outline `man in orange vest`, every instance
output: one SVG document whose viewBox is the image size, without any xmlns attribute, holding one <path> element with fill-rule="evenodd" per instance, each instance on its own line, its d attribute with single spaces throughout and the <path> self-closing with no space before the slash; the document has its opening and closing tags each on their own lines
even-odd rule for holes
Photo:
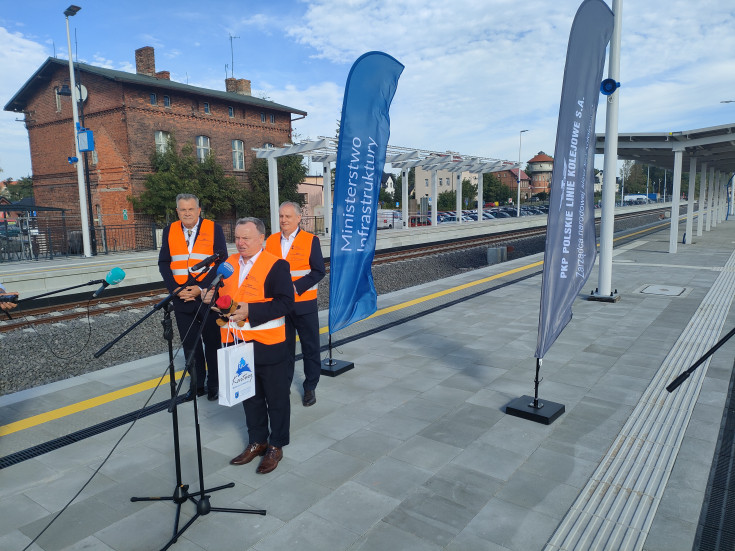
<svg viewBox="0 0 735 551">
<path fill-rule="evenodd" d="M 321 369 L 317 291 L 318 283 L 325 277 L 325 266 L 318 237 L 300 228 L 301 216 L 300 206 L 293 202 L 283 202 L 279 209 L 280 232 L 272 234 L 266 242 L 266 250 L 289 263 L 295 298 L 294 308 L 286 320 L 287 340 L 293 362 L 295 357 L 295 339 L 298 332 L 302 353 L 305 379 L 303 385 L 304 393 L 302 403 L 307 407 L 316 404 L 315 390 L 319 381 Z"/>
<path fill-rule="evenodd" d="M 259 456 L 263 456 L 256 472 L 263 475 L 274 470 L 283 456 L 282 448 L 290 442 L 290 404 L 289 391 L 292 373 L 292 363 L 286 339 L 285 318 L 294 305 L 293 289 L 287 263 L 263 249 L 265 238 L 265 225 L 258 218 L 242 218 L 237 221 L 234 234 L 237 252 L 226 260 L 234 269 L 233 274 L 224 280 L 219 296 L 229 295 L 238 305 L 235 311 L 229 314 L 229 321 L 221 330 L 222 344 L 226 345 L 241 341 L 252 341 L 254 350 L 255 395 L 243 401 L 249 442 L 244 451 L 229 462 L 234 465 L 245 465 Z M 204 301 L 209 303 L 215 290 L 206 292 Z M 246 322 L 240 327 L 237 322 Z"/>
<path fill-rule="evenodd" d="M 179 194 L 176 199 L 178 220 L 164 229 L 158 263 L 160 273 L 169 292 L 186 285 L 172 301 L 174 312 L 186 359 L 194 357 L 191 373 L 190 387 L 184 399 L 191 400 L 196 396 L 203 396 L 206 392 L 210 401 L 218 399 L 217 351 L 220 346 L 220 337 L 215 315 L 210 313 L 202 330 L 201 339 L 196 338 L 207 310 L 201 299 L 201 288 L 209 285 L 215 277 L 217 263 L 205 274 L 203 269 L 195 273 L 188 269 L 218 251 L 226 255 L 227 249 L 223 228 L 210 220 L 202 219 L 198 197 L 190 194 Z M 205 388 L 206 367 L 208 367 L 209 376 Z M 195 277 L 197 281 L 189 280 L 190 274 Z"/>
</svg>

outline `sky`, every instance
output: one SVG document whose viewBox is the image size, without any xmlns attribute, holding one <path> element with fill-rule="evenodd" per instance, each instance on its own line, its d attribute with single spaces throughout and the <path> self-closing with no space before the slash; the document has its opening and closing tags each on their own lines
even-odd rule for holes
<svg viewBox="0 0 735 551">
<path fill-rule="evenodd" d="M 128 0 L 116 2 L 75 0 L 83 9 L 69 19 L 75 60 L 123 71 L 135 72 L 134 50 L 145 45 L 155 47 L 156 69 L 170 71 L 172 80 L 223 91 L 225 76 L 251 79 L 253 94 L 307 112 L 309 116 L 293 124 L 297 140 L 334 135 L 341 110 L 345 82 L 352 63 L 366 51 L 377 50 L 390 54 L 405 66 L 390 111 L 391 145 L 507 160 L 528 160 L 541 150 L 553 156 L 561 89 L 569 31 L 580 0 L 273 0 L 265 2 L 227 0 L 159 2 Z M 720 103 L 735 98 L 735 4 L 732 0 L 622 0 L 619 129 L 620 133 L 681 131 L 735 122 L 735 103 Z M 8 3 L 0 13 L 0 106 L 4 106 L 49 56 L 68 60 L 64 11 L 69 1 L 34 0 Z M 0 112 L 0 179 L 17 178 L 32 174 L 27 132 L 17 113 Z M 597 132 L 605 132 L 605 99 L 598 107 Z M 601 169 L 603 160 L 598 154 L 594 165 Z"/>
</svg>

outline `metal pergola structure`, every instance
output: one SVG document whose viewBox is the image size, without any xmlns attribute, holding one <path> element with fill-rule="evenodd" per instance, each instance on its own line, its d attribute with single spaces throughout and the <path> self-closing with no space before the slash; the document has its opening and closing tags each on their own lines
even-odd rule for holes
<svg viewBox="0 0 735 551">
<path fill-rule="evenodd" d="M 677 252 L 679 202 L 681 194 L 682 167 L 686 161 L 689 167 L 689 189 L 694 191 L 698 162 L 701 173 L 696 236 L 702 236 L 702 231 L 709 231 L 733 212 L 732 195 L 732 176 L 735 171 L 735 123 L 685 131 L 644 133 L 618 133 L 616 157 L 673 170 L 672 208 L 669 253 Z M 693 244 L 694 193 L 688 193 L 688 203 L 684 243 Z M 596 137 L 596 154 L 604 153 L 605 136 L 599 133 Z"/>
<path fill-rule="evenodd" d="M 478 221 L 482 221 L 483 195 L 482 174 L 512 169 L 521 167 L 518 162 L 482 157 L 462 155 L 452 152 L 440 152 L 395 146 L 388 144 L 386 152 L 386 163 L 401 170 L 403 182 L 407 182 L 410 168 L 419 167 L 432 172 L 431 200 L 433 205 L 437 205 L 437 171 L 444 170 L 454 173 L 469 172 L 478 174 L 478 195 L 477 199 Z M 324 182 L 324 205 L 325 231 L 327 235 L 331 235 L 332 188 L 331 177 L 331 164 L 337 160 L 337 138 L 320 137 L 316 140 L 289 145 L 279 148 L 254 148 L 257 158 L 265 158 L 268 163 L 271 221 L 271 228 L 278 228 L 278 194 L 277 157 L 289 155 L 301 155 L 322 166 Z M 402 224 L 404 228 L 409 227 L 408 198 L 408 185 L 403 185 L 402 190 Z M 457 212 L 461 213 L 462 197 L 462 185 L 457 185 Z M 431 215 L 431 225 L 437 225 L 437 209 L 433 207 Z M 461 214 L 457 221 L 461 223 Z"/>
</svg>

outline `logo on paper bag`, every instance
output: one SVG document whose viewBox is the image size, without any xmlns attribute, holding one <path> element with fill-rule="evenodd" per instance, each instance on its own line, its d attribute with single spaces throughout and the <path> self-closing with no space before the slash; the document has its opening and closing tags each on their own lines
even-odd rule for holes
<svg viewBox="0 0 735 551">
<path fill-rule="evenodd" d="M 253 375 L 252 371 L 245 358 L 241 358 L 238 364 L 236 372 L 232 382 L 234 384 L 246 383 L 252 380 Z"/>
</svg>

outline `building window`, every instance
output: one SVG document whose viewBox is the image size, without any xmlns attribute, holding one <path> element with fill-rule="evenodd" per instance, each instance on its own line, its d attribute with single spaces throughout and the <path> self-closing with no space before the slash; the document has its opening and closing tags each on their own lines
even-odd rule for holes
<svg viewBox="0 0 735 551">
<path fill-rule="evenodd" d="M 233 170 L 244 170 L 244 145 L 243 141 L 239 140 L 232 140 L 232 148 Z"/>
<path fill-rule="evenodd" d="M 302 205 L 307 205 L 309 201 L 308 200 L 309 198 L 308 193 L 299 193 L 300 196 L 302 201 Z"/>
<path fill-rule="evenodd" d="M 155 93 L 151 93 L 150 96 L 150 104 L 155 106 L 156 104 L 157 106 L 157 94 Z"/>
<path fill-rule="evenodd" d="M 231 106 L 229 106 L 228 109 L 228 113 L 230 118 L 234 118 L 234 108 Z"/>
<path fill-rule="evenodd" d="M 210 109 L 210 105 L 208 102 L 204 102 L 204 112 L 205 114 L 209 114 L 211 113 Z"/>
<path fill-rule="evenodd" d="M 270 114 L 270 122 L 271 124 L 275 124 L 275 116 L 274 114 Z"/>
<path fill-rule="evenodd" d="M 163 97 L 163 101 L 164 107 L 171 107 L 171 103 L 170 96 L 164 95 Z"/>
<path fill-rule="evenodd" d="M 428 187 L 429 185 L 429 180 L 427 179 L 425 179 L 425 187 Z"/>
<path fill-rule="evenodd" d="M 166 131 L 155 131 L 155 141 L 156 153 L 161 154 L 165 153 L 168 148 L 169 141 L 170 137 L 170 133 Z"/>
<path fill-rule="evenodd" d="M 265 113 L 260 112 L 262 113 L 260 113 L 261 122 L 264 123 L 266 122 L 266 118 Z"/>
<path fill-rule="evenodd" d="M 439 178 L 439 186 L 443 186 L 443 178 Z"/>
<path fill-rule="evenodd" d="M 199 162 L 204 162 L 210 154 L 210 138 L 206 136 L 196 136 L 196 152 Z"/>
</svg>

